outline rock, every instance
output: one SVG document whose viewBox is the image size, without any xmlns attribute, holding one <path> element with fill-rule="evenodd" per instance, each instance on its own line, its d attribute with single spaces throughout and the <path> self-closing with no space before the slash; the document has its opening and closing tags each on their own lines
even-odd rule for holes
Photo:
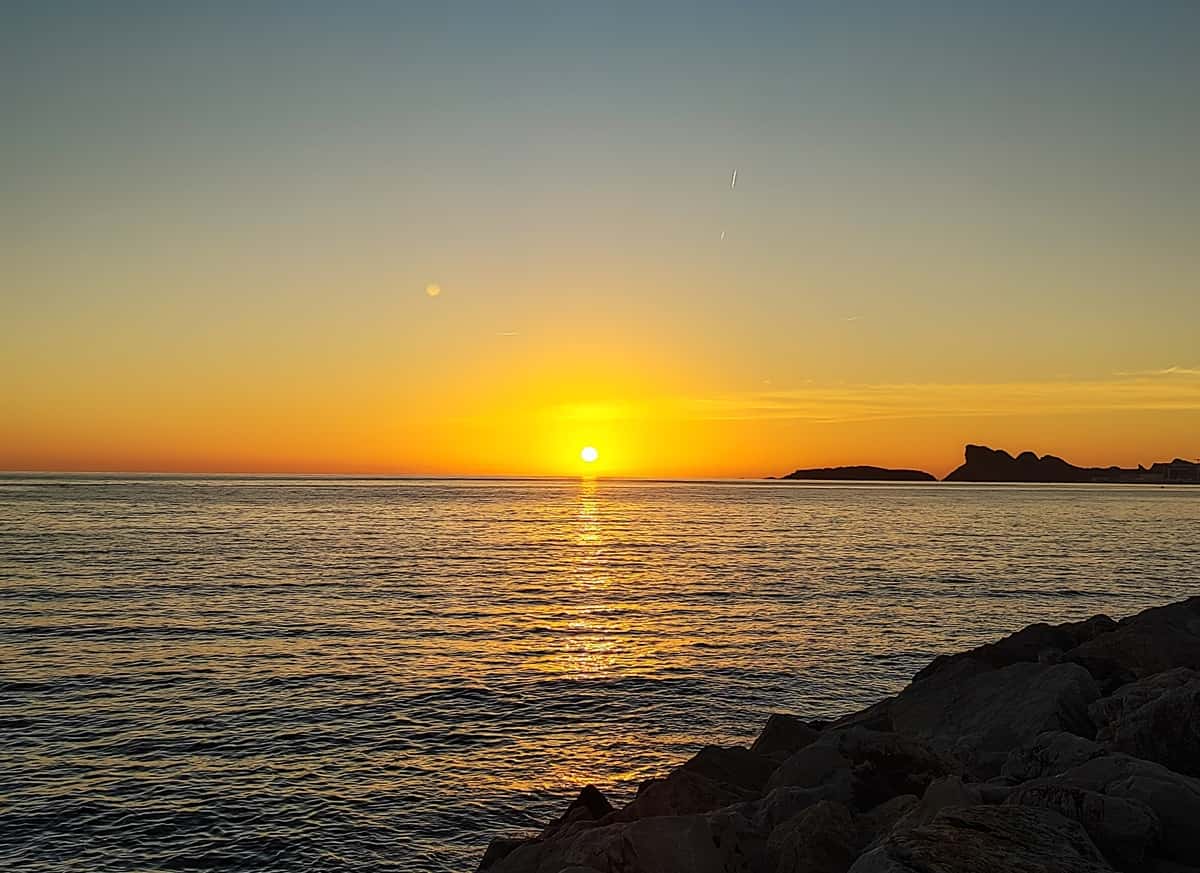
<svg viewBox="0 0 1200 873">
<path fill-rule="evenodd" d="M 1200 858 L 1200 780 L 1174 772 L 1158 764 L 1125 755 L 1117 754 L 1094 758 L 1067 771 L 1061 781 L 1110 796 L 1138 800 L 1153 810 L 1160 823 L 1162 831 L 1161 843 L 1157 855 L 1186 863 Z"/>
<path fill-rule="evenodd" d="M 671 816 L 612 824 L 580 831 L 567 836 L 524 845 L 514 850 L 491 868 L 489 873 L 557 873 L 573 866 L 608 873 L 751 873 L 762 865 L 764 860 L 742 842 L 734 822 L 729 816 L 715 814 L 707 816 Z"/>
<path fill-rule="evenodd" d="M 1094 730 L 1086 708 L 1099 697 L 1099 690 L 1088 672 L 1076 664 L 1051 665 L 1021 662 L 993 671 L 971 658 L 950 664 L 921 682 L 911 684 L 892 701 L 890 711 L 895 730 L 927 740 L 935 750 L 955 757 L 968 775 L 981 782 L 998 775 L 1010 751 L 1046 731 L 1065 731 L 1090 736 Z"/>
<path fill-rule="evenodd" d="M 992 805 L 1004 803 L 1013 790 L 1011 786 L 995 781 L 990 781 L 983 783 L 971 783 L 969 787 L 978 792 L 982 803 Z"/>
<path fill-rule="evenodd" d="M 740 747 L 707 746 L 683 765 L 682 769 L 697 773 L 713 781 L 757 792 L 765 786 L 776 766 L 776 762 L 756 752 Z"/>
<path fill-rule="evenodd" d="M 866 811 L 895 796 L 906 794 L 923 794 L 930 782 L 955 771 L 955 764 L 918 739 L 894 733 L 853 728 L 845 731 L 829 731 L 819 740 L 787 759 L 770 778 L 769 786 L 825 787 L 830 797 L 860 811 Z"/>
<path fill-rule="evenodd" d="M 495 837 L 490 842 L 485 851 L 477 870 L 481 873 L 492 868 L 516 849 L 534 841 L 528 838 Z"/>
<path fill-rule="evenodd" d="M 1012 804 L 1050 809 L 1081 824 L 1096 845 L 1110 862 L 1120 870 L 1138 871 L 1146 858 L 1157 846 L 1161 837 L 1161 826 L 1157 816 L 1145 803 L 1135 799 L 1109 796 L 1070 783 L 1060 778 L 1037 780 L 1015 788 L 1006 802 Z"/>
<path fill-rule="evenodd" d="M 1105 748 L 1162 764 L 1172 770 L 1192 776 L 1200 776 L 1200 673 L 1188 668 L 1180 668 L 1150 676 L 1119 688 L 1114 694 L 1093 703 L 1089 711 L 1098 728 L 1097 739 Z"/>
<path fill-rule="evenodd" d="M 614 808 L 601 791 L 593 786 L 589 785 L 582 789 L 577 797 L 568 807 L 562 816 L 550 823 L 543 831 L 541 835 L 543 839 L 563 827 L 581 822 L 599 821 L 614 812 Z"/>
<path fill-rule="evenodd" d="M 770 757 L 787 757 L 816 740 L 820 735 L 820 731 L 796 717 L 784 714 L 771 714 L 764 728 L 751 747 L 751 752 Z"/>
<path fill-rule="evenodd" d="M 845 873 L 857 855 L 858 835 L 852 815 L 845 806 L 835 801 L 823 800 L 810 807 L 775 829 L 770 835 L 768 846 L 769 869 L 782 873 Z"/>
<path fill-rule="evenodd" d="M 1119 687 L 1111 694 L 1093 703 L 1088 710 L 1097 728 L 1097 739 L 1102 741 L 1111 738 L 1111 727 L 1125 717 L 1166 693 L 1189 685 L 1200 678 L 1200 672 L 1184 667 L 1180 667 L 1143 678 Z"/>
<path fill-rule="evenodd" d="M 928 678 L 950 664 L 967 659 L 976 661 L 995 669 L 1021 662 L 1043 662 L 1055 660 L 1047 657 L 1047 653 L 1062 653 L 1117 627 L 1117 622 L 1105 615 L 1097 615 L 1087 620 L 1054 625 L 1043 623 L 1033 624 L 996 642 L 983 645 L 960 654 L 939 656 L 914 676 L 913 682 L 918 682 Z"/>
<path fill-rule="evenodd" d="M 634 800 L 613 817 L 619 821 L 630 821 L 646 817 L 703 813 L 759 796 L 775 766 L 775 761 L 743 748 L 708 746 L 681 767 L 662 779 L 653 779 L 642 784 Z"/>
<path fill-rule="evenodd" d="M 1103 685 L 1106 691 L 1115 689 L 1122 684 L 1179 667 L 1200 670 L 1200 595 L 1181 602 L 1147 610 L 1119 622 L 1116 628 L 1079 645 L 1065 653 L 1065 659 L 1085 666 Z"/>
<path fill-rule="evenodd" d="M 952 775 L 933 781 L 928 787 L 917 805 L 895 823 L 892 831 L 915 828 L 929 823 L 944 808 L 977 806 L 983 803 L 981 792 L 976 788 L 964 784 L 959 776 Z"/>
<path fill-rule="evenodd" d="M 890 833 L 894 826 L 919 804 L 920 798 L 913 794 L 897 795 L 856 818 L 860 845 L 872 848 Z"/>
<path fill-rule="evenodd" d="M 753 798 L 756 792 L 715 782 L 698 773 L 680 768 L 664 778 L 648 780 L 640 786 L 634 800 L 613 815 L 614 820 L 627 822 L 650 817 L 687 815 L 707 812 Z"/>
<path fill-rule="evenodd" d="M 896 830 L 879 846 L 861 856 L 850 868 L 850 873 L 997 873 L 1002 870 L 1018 873 L 1108 873 L 1112 870 L 1079 824 L 1049 810 L 1007 805 L 944 809 L 929 824 L 910 830 Z"/>
<path fill-rule="evenodd" d="M 890 732 L 894 730 L 890 710 L 894 698 L 890 697 L 879 701 L 864 709 L 835 719 L 825 726 L 824 730 L 842 730 L 854 727 L 859 727 L 875 731 Z"/>
<path fill-rule="evenodd" d="M 843 753 L 840 745 L 841 733 L 830 733 L 820 740 L 802 749 L 785 760 L 773 774 L 768 783 L 769 788 L 774 789 L 787 786 L 809 789 L 826 789 L 832 798 L 846 803 L 851 803 L 853 799 L 851 772 L 853 765 L 848 756 Z"/>
<path fill-rule="evenodd" d="M 1105 754 L 1105 749 L 1095 742 L 1063 731 L 1050 731 L 1039 734 L 1032 740 L 1012 750 L 1001 769 L 1001 775 L 1012 781 L 1021 782 L 1042 777 L 1058 775 L 1095 757 Z"/>
<path fill-rule="evenodd" d="M 723 812 L 740 818 L 744 823 L 745 830 L 767 836 L 784 822 L 794 817 L 811 806 L 823 800 L 830 800 L 832 792 L 825 786 L 809 787 L 796 787 L 786 786 L 773 789 L 761 798 L 726 807 Z"/>
<path fill-rule="evenodd" d="M 738 834 L 729 818 L 718 816 L 675 818 L 664 820 L 646 820 L 633 823 L 622 838 L 618 861 L 610 867 L 625 873 L 751 873 L 755 868 L 753 857 L 740 841 Z"/>
<path fill-rule="evenodd" d="M 1171 861 L 1157 858 L 1155 859 L 1147 859 L 1139 873 L 1200 873 L 1200 867 L 1181 864 Z"/>
</svg>

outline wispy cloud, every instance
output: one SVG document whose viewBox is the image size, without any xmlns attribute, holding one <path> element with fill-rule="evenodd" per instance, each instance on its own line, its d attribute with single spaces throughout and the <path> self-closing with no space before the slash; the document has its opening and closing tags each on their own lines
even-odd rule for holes
<svg viewBox="0 0 1200 873">
<path fill-rule="evenodd" d="M 1172 366 L 1161 369 L 1133 371 L 1118 371 L 1113 374 L 1119 377 L 1152 377 L 1175 376 L 1200 376 L 1200 367 L 1189 367 Z"/>
<path fill-rule="evenodd" d="M 1109 379 L 983 384 L 871 384 L 813 386 L 788 390 L 762 391 L 689 400 L 685 405 L 690 415 L 701 419 L 728 420 L 802 420 L 826 423 L 898 419 L 1135 411 L 1200 411 L 1200 371 L 1173 367 L 1171 374 L 1179 379 L 1162 380 L 1160 373 L 1122 376 Z"/>
<path fill-rule="evenodd" d="M 815 423 L 840 423 L 920 419 L 1133 412 L 1137 411 L 1200 412 L 1200 372 L 1175 367 L 1170 380 L 1157 373 L 1122 376 L 1091 380 L 1071 379 L 999 383 L 936 383 L 820 384 L 810 381 L 785 390 L 764 379 L 759 390 L 708 396 L 661 395 L 632 401 L 557 405 L 545 408 L 543 414 L 560 421 L 799 421 Z"/>
</svg>

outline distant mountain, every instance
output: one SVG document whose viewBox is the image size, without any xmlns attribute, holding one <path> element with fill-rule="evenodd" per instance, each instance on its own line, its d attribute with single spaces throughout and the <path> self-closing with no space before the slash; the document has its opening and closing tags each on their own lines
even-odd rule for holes
<svg viewBox="0 0 1200 873">
<path fill-rule="evenodd" d="M 789 480 L 876 481 L 936 481 L 936 477 L 926 472 L 906 469 L 891 469 L 863 465 L 812 469 L 799 469 L 781 478 Z"/>
<path fill-rule="evenodd" d="M 1086 468 L 1075 466 L 1053 455 L 1038 456 L 1029 450 L 1014 457 L 1005 451 L 977 445 L 966 445 L 965 450 L 965 463 L 945 477 L 945 481 L 956 482 L 1065 483 L 1105 482 L 1109 483 L 1192 484 L 1200 483 L 1200 464 L 1178 459 L 1168 463 L 1155 463 L 1149 468 L 1092 467 Z"/>
</svg>

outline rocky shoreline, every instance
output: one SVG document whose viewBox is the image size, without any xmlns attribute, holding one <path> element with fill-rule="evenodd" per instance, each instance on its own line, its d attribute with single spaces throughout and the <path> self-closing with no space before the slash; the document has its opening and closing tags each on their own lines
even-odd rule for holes
<svg viewBox="0 0 1200 873">
<path fill-rule="evenodd" d="M 617 810 L 591 785 L 537 836 L 498 837 L 489 845 L 478 870 L 490 873 L 1057 873 L 1200 873 L 1200 600 L 1199 596 L 1117 621 L 1104 616 L 1055 626 L 1035 623 L 995 643 L 933 661 L 901 692 L 859 712 L 826 722 L 773 714 L 751 748 L 708 746 L 667 776 L 642 783 L 634 800 Z"/>
</svg>

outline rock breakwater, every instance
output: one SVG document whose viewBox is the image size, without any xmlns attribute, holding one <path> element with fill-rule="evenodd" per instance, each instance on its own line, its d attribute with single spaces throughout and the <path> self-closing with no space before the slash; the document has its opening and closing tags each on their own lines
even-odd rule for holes
<svg viewBox="0 0 1200 873">
<path fill-rule="evenodd" d="M 489 873 L 993 873 L 1001 869 L 1031 873 L 1200 873 L 1200 596 L 1117 621 L 1105 616 L 1054 626 L 1038 623 L 977 649 L 933 660 L 904 690 L 862 711 L 828 721 L 773 714 L 750 748 L 709 746 L 666 776 L 643 783 L 632 801 L 618 810 L 592 785 L 539 834 L 495 838 L 478 868 Z"/>
</svg>

